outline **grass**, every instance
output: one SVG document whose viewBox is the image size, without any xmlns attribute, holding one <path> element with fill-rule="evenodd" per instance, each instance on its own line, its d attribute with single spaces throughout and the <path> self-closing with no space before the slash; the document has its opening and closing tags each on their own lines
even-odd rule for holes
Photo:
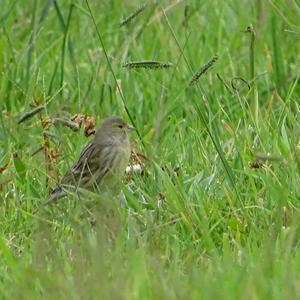
<svg viewBox="0 0 300 300">
<path fill-rule="evenodd" d="M 32 0 L 25 2 L 3 0 L 0 18 L 0 168 L 0 256 L 0 294 L 3 299 L 295 299 L 300 297 L 299 203 L 300 197 L 299 56 L 299 7 L 294 1 L 149 1 L 146 6 L 139 1 L 89 1 L 90 11 L 86 1 L 42 1 Z M 138 133 L 131 136 L 137 148 L 148 157 L 143 176 L 136 174 L 126 181 L 123 190 L 127 205 L 94 200 L 98 195 L 88 195 L 80 199 L 70 196 L 56 205 L 44 209 L 42 205 L 51 189 L 76 158 L 87 140 L 82 130 L 75 132 L 61 125 L 49 125 L 49 117 L 67 118 L 77 113 L 95 116 L 96 125 L 106 116 L 118 114 L 135 124 Z M 171 68 L 123 68 L 125 63 L 147 61 L 173 63 Z M 193 77 L 217 53 L 218 59 L 214 65 L 198 78 L 195 85 L 188 86 Z M 18 120 L 41 104 L 46 108 L 19 125 Z M 255 32 L 255 40 L 245 30 L 251 23 Z M 129 17 L 130 21 L 120 27 L 120 22 Z M 134 15 L 142 7 L 143 11 Z"/>
</svg>

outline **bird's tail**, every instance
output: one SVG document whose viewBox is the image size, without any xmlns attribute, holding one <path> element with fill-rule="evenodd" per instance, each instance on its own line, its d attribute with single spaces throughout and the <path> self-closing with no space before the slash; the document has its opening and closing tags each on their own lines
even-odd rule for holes
<svg viewBox="0 0 300 300">
<path fill-rule="evenodd" d="M 49 196 L 46 202 L 45 201 L 45 205 L 56 202 L 58 200 L 66 195 L 66 193 L 62 187 L 58 185 L 59 186 L 56 186 Z"/>
</svg>

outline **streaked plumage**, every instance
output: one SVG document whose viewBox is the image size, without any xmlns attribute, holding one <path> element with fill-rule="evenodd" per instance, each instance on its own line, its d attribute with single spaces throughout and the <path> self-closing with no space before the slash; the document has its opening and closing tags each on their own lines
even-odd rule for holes
<svg viewBox="0 0 300 300">
<path fill-rule="evenodd" d="M 114 191 L 117 187 L 129 161 L 130 155 L 130 146 L 128 134 L 133 128 L 122 119 L 114 116 L 104 120 L 100 128 L 96 132 L 94 138 L 86 146 L 82 151 L 78 160 L 65 175 L 61 181 L 51 194 L 47 202 L 48 203 L 55 201 L 62 197 L 66 194 L 65 190 L 70 186 L 83 188 L 100 192 L 110 191 Z"/>
</svg>

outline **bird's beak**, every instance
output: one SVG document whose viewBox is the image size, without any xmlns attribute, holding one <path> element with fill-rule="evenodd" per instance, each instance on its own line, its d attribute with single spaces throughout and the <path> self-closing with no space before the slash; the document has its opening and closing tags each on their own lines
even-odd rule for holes
<svg viewBox="0 0 300 300">
<path fill-rule="evenodd" d="M 135 128 L 135 127 L 131 125 L 127 124 L 127 131 L 130 132 L 136 129 Z"/>
</svg>

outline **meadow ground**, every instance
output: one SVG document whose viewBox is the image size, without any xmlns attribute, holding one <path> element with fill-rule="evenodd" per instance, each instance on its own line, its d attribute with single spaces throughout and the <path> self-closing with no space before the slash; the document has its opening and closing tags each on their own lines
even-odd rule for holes
<svg viewBox="0 0 300 300">
<path fill-rule="evenodd" d="M 26 1 L 2 0 L 0 18 L 0 196 L 1 200 L 0 211 L 0 299 L 300 299 L 300 251 L 299 247 L 300 197 L 300 127 L 299 122 L 300 4 L 293 0 L 245 1 L 151 1 L 145 6 L 139 1 L 102 1 L 68 0 Z M 78 126 L 69 120 L 76 114 L 94 117 L 97 125 L 103 117 L 117 114 L 132 122 L 138 130 L 131 136 L 136 148 L 147 157 L 142 175 L 134 174 L 127 178 L 123 190 L 127 203 L 122 205 L 98 203 L 95 194 L 79 198 L 70 196 L 47 208 L 42 205 L 51 189 L 76 158 L 90 137 L 84 136 L 84 126 L 77 132 L 67 126 Z M 142 64 L 123 67 L 126 62 L 153 60 L 162 62 L 156 70 Z M 21 116 L 43 105 L 39 113 L 18 124 Z M 197 70 L 200 77 L 192 79 Z"/>
</svg>

